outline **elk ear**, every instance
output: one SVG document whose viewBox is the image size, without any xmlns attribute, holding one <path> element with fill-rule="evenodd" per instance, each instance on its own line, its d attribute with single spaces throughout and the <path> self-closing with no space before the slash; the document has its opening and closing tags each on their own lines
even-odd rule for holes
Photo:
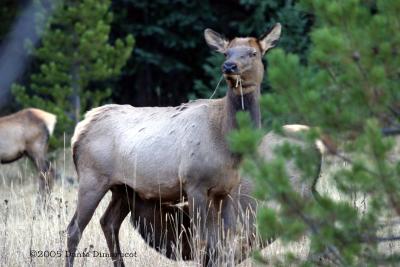
<svg viewBox="0 0 400 267">
<path fill-rule="evenodd" d="M 277 43 L 280 37 L 281 33 L 281 25 L 282 24 L 279 23 L 275 24 L 271 31 L 265 33 L 260 37 L 258 41 L 262 50 L 262 54 L 265 54 L 265 52 L 274 47 Z"/>
<path fill-rule="evenodd" d="M 210 48 L 218 52 L 223 53 L 225 52 L 229 43 L 229 41 L 221 35 L 218 33 L 210 29 L 206 29 L 204 32 L 204 36 L 206 41 Z"/>
</svg>

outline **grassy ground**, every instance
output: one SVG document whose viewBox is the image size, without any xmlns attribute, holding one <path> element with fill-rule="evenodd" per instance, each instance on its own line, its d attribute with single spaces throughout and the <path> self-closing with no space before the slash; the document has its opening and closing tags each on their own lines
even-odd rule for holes
<svg viewBox="0 0 400 267">
<path fill-rule="evenodd" d="M 63 266 L 65 257 L 66 228 L 75 210 L 77 193 L 77 183 L 71 185 L 65 177 L 76 177 L 70 154 L 66 150 L 57 156 L 56 167 L 58 172 L 62 173 L 62 179 L 56 182 L 50 201 L 48 210 L 44 211 L 37 208 L 37 175 L 27 160 L 20 160 L 19 162 L 7 165 L 0 165 L 0 266 Z M 132 227 L 127 218 L 121 227 L 120 240 L 123 252 L 130 253 L 125 259 L 126 266 L 199 266 L 194 262 L 178 262 L 172 261 L 163 256 L 147 245 Z M 109 193 L 101 202 L 85 231 L 77 252 L 91 250 L 102 253 L 109 253 L 100 225 L 99 220 L 105 209 L 110 198 Z M 278 258 L 290 251 L 302 258 L 307 258 L 309 239 L 304 238 L 298 242 L 289 245 L 283 244 L 277 240 L 261 252 L 268 259 Z M 327 168 L 323 168 L 323 174 L 318 187 L 320 192 L 332 195 L 339 199 L 342 197 L 330 185 L 328 174 L 334 169 L 343 166 L 343 162 L 335 161 Z M 75 266 L 112 266 L 111 257 L 76 257 Z M 381 247 L 389 253 L 400 250 L 400 242 L 391 242 Z M 365 200 L 361 197 L 356 197 L 351 200 L 360 209 L 365 208 Z M 256 265 L 250 258 L 239 265 L 242 266 L 252 266 Z"/>
<path fill-rule="evenodd" d="M 36 175 L 27 161 L 23 160 L 17 163 L 1 166 L 0 174 L 1 180 L 0 194 L 1 198 L 0 219 L 0 266 L 62 266 L 64 262 L 66 237 L 65 231 L 76 207 L 77 185 L 71 185 L 66 181 L 58 181 L 55 185 L 47 211 L 40 211 L 37 207 L 37 186 Z M 187 263 L 181 264 L 167 259 L 148 246 L 132 227 L 128 219 L 123 224 L 120 233 L 121 242 L 124 252 L 131 253 L 125 259 L 126 266 L 187 266 Z M 78 252 L 90 250 L 108 254 L 108 249 L 100 227 L 99 220 L 109 201 L 110 193 L 103 199 L 86 229 L 79 245 Z M 76 266 L 108 266 L 112 265 L 110 257 L 86 257 L 76 258 Z M 66 157 L 65 166 L 61 155 L 57 168 L 69 176 L 73 173 L 70 157 Z M 48 251 L 52 253 L 51 257 L 43 251 Z M 58 251 L 62 253 L 57 255 Z"/>
</svg>

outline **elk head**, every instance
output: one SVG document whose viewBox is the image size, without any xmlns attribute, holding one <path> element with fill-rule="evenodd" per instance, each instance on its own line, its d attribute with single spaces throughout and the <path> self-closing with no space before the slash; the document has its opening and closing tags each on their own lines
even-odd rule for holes
<svg viewBox="0 0 400 267">
<path fill-rule="evenodd" d="M 231 40 L 228 40 L 218 33 L 210 29 L 206 29 L 204 33 L 205 39 L 208 45 L 214 50 L 225 55 L 226 58 L 222 66 L 222 71 L 229 87 L 238 95 L 241 93 L 239 90 L 241 85 L 242 93 L 245 94 L 258 90 L 263 78 L 264 68 L 262 61 L 262 57 L 267 51 L 275 46 L 280 37 L 281 31 L 281 26 L 278 22 L 270 31 L 263 34 L 260 38 L 248 37 L 242 38 L 238 37 Z"/>
</svg>

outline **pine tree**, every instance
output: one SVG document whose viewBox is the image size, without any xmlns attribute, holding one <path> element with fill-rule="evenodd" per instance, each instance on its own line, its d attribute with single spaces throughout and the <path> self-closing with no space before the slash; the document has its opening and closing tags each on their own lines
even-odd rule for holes
<svg viewBox="0 0 400 267">
<path fill-rule="evenodd" d="M 12 90 L 18 102 L 27 107 L 38 107 L 58 115 L 58 122 L 55 135 L 61 137 L 65 131 L 68 135 L 72 132 L 74 124 L 80 120 L 83 112 L 98 105 L 110 96 L 111 88 L 102 88 L 100 82 L 109 79 L 118 75 L 132 52 L 134 40 L 130 34 L 124 40 L 118 39 L 113 44 L 109 44 L 110 25 L 112 21 L 113 14 L 109 11 L 111 0 L 86 0 L 80 1 L 66 0 L 53 2 L 50 8 L 47 1 L 37 1 L 40 11 L 37 15 L 37 23 L 43 23 L 42 18 L 52 14 L 45 27 L 40 48 L 33 49 L 33 54 L 38 70 L 30 76 L 30 81 L 27 86 L 14 85 Z"/>
<path fill-rule="evenodd" d="M 280 236 L 287 242 L 293 242 L 306 233 L 310 238 L 310 254 L 328 253 L 334 264 L 342 266 L 372 266 L 388 264 L 398 264 L 400 256 L 397 252 L 390 253 L 379 246 L 382 242 L 400 239 L 390 229 L 392 219 L 400 214 L 400 163 L 398 155 L 394 155 L 395 139 L 385 136 L 391 132 L 399 132 L 400 114 L 399 66 L 400 34 L 398 30 L 400 6 L 400 1 L 372 1 L 350 0 L 331 1 L 317 0 L 302 0 L 302 7 L 315 15 L 315 25 L 311 32 L 311 46 L 304 64 L 297 54 L 286 53 L 281 49 L 274 50 L 268 55 L 269 67 L 268 77 L 273 92 L 262 96 L 261 103 L 265 127 L 280 132 L 281 125 L 289 123 L 300 123 L 313 126 L 312 130 L 303 136 L 310 148 L 318 137 L 327 145 L 331 157 L 347 164 L 338 164 L 329 174 L 329 180 L 343 197 L 339 200 L 326 193 L 315 194 L 315 200 L 309 201 L 301 196 L 291 185 L 284 167 L 286 162 L 292 158 L 302 173 L 303 182 L 309 184 L 315 170 L 315 159 L 309 150 L 290 144 L 285 144 L 276 150 L 277 158 L 267 163 L 247 151 L 249 147 L 255 147 L 260 132 L 250 134 L 245 122 L 241 122 L 243 128 L 232 137 L 236 149 L 246 154 L 244 168 L 247 173 L 254 178 L 257 197 L 262 200 L 278 202 L 282 207 L 279 211 L 265 208 L 261 209 L 258 220 L 261 232 L 266 236 Z M 350 201 L 355 196 L 363 196 L 366 204 L 362 210 Z M 287 255 L 283 267 L 295 259 L 293 255 Z M 312 257 L 303 264 L 312 265 Z M 329 160 L 323 164 L 330 166 Z M 254 144 L 249 144 L 250 139 Z"/>
</svg>

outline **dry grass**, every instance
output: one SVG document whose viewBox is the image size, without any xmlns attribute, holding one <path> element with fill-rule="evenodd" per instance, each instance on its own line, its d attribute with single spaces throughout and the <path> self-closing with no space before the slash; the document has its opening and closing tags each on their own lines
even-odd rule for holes
<svg viewBox="0 0 400 267">
<path fill-rule="evenodd" d="M 65 230 L 75 210 L 76 205 L 77 189 L 76 185 L 71 185 L 65 180 L 58 181 L 55 185 L 47 211 L 40 210 L 37 206 L 37 186 L 36 175 L 27 160 L 22 160 L 17 163 L 6 165 L 0 165 L 1 186 L 0 191 L 0 266 L 62 266 L 64 262 L 66 238 Z M 123 252 L 132 253 L 132 257 L 125 257 L 126 266 L 185 266 L 196 265 L 185 262 L 171 261 L 157 252 L 146 244 L 127 219 L 121 226 L 120 236 Z M 108 254 L 108 249 L 100 227 L 99 220 L 108 205 L 111 194 L 107 194 L 101 202 L 92 219 L 85 230 L 79 246 L 78 253 L 89 249 Z M 76 257 L 75 266 L 112 266 L 111 258 L 107 257 Z M 70 157 L 66 157 L 65 166 L 61 154 L 57 170 L 70 177 L 73 173 Z M 61 251 L 61 257 L 39 257 L 39 252 L 35 258 L 30 256 L 31 251 Z"/>
<path fill-rule="evenodd" d="M 66 238 L 65 230 L 76 208 L 77 185 L 71 185 L 65 177 L 75 177 L 71 157 L 68 153 L 64 152 L 57 156 L 56 166 L 58 172 L 62 173 L 62 179 L 56 183 L 50 200 L 49 207 L 45 212 L 37 207 L 37 177 L 30 164 L 27 160 L 20 160 L 19 162 L 7 165 L 0 165 L 0 266 L 60 266 L 64 264 Z M 132 257 L 128 257 L 124 259 L 127 266 L 199 266 L 195 262 L 171 261 L 147 245 L 137 232 L 133 228 L 127 218 L 122 225 L 120 233 L 120 239 L 123 252 L 132 253 Z M 110 198 L 109 193 L 101 202 L 88 226 L 85 230 L 77 251 L 93 250 L 104 253 L 109 253 L 100 225 L 99 220 L 105 209 Z M 263 250 L 262 254 L 269 260 L 280 259 L 289 251 L 303 259 L 307 258 L 309 241 L 306 237 L 298 242 L 289 245 L 280 243 L 279 239 Z M 334 189 L 329 181 L 328 177 L 335 169 L 343 167 L 344 162 L 336 161 L 329 164 L 329 168 L 324 167 L 322 177 L 318 186 L 319 191 L 329 194 L 338 199 L 343 199 Z M 112 266 L 111 258 L 107 257 L 78 257 L 75 261 L 75 266 Z M 383 250 L 391 253 L 400 251 L 400 242 L 391 242 L 382 246 Z M 46 254 L 39 258 L 39 251 L 61 252 L 60 256 L 50 257 Z M 361 210 L 364 206 L 363 198 L 356 198 L 352 200 Z M 242 266 L 253 266 L 257 265 L 251 258 L 239 264 Z M 31 251 L 38 253 L 34 258 L 30 256 Z"/>
</svg>

